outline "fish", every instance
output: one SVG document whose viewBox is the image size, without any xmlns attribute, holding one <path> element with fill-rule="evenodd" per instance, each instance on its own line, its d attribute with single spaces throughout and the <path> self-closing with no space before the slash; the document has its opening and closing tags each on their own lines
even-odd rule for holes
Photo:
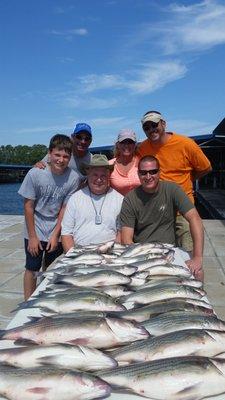
<svg viewBox="0 0 225 400">
<path fill-rule="evenodd" d="M 50 318 L 53 319 L 62 319 L 69 318 L 76 319 L 80 318 L 84 319 L 98 317 L 104 317 L 108 316 L 108 313 L 100 311 L 89 311 L 85 310 L 83 311 L 77 311 L 69 313 L 58 314 L 54 314 L 50 315 Z M 42 316 L 27 316 L 28 320 L 32 322 L 35 322 L 44 317 Z M 116 317 L 116 315 L 113 316 Z"/>
<path fill-rule="evenodd" d="M 60 292 L 55 295 L 44 295 L 37 298 L 33 300 L 30 300 L 22 304 L 18 309 L 36 308 L 40 308 L 40 312 L 42 310 L 60 314 L 67 313 L 84 310 L 91 311 L 89 310 L 100 311 L 121 311 L 125 309 L 125 307 L 117 302 L 107 294 L 95 291 L 94 292 L 82 291 L 71 293 Z"/>
<path fill-rule="evenodd" d="M 84 252 L 80 254 L 74 256 L 73 254 L 66 255 L 63 259 L 63 263 L 66 264 L 70 265 L 83 264 L 93 265 L 100 264 L 105 261 L 103 255 L 99 254 L 98 254 L 95 252 Z"/>
<path fill-rule="evenodd" d="M 45 271 L 41 276 L 51 278 L 57 275 L 69 275 L 86 274 L 102 270 L 104 270 L 105 269 L 100 266 L 102 265 L 97 266 L 93 266 L 83 265 L 78 267 L 76 266 L 69 266 L 69 268 L 68 269 L 66 265 L 59 267 L 58 268 Z"/>
<path fill-rule="evenodd" d="M 212 315 L 197 315 L 190 312 L 173 312 L 171 313 L 170 312 L 157 316 L 143 322 L 141 323 L 152 336 L 158 336 L 167 333 L 175 331 L 190 329 L 194 329 L 217 330 L 221 331 L 225 330 L 225 322 L 216 317 Z"/>
<path fill-rule="evenodd" d="M 111 393 L 110 385 L 99 378 L 86 372 L 57 369 L 53 367 L 43 367 L 24 369 L 15 368 L 8 366 L 0 365 L 0 395 L 10 400 L 63 400 L 87 400 L 105 397 Z"/>
<path fill-rule="evenodd" d="M 51 295 L 57 295 L 57 293 L 62 292 L 66 293 L 67 294 L 70 292 L 74 294 L 81 293 L 99 293 L 100 289 L 101 288 L 97 288 L 89 287 L 88 288 L 82 287 L 77 287 L 70 284 L 50 284 L 44 289 L 39 291 L 39 293 L 35 295 L 32 295 L 32 299 L 27 301 L 31 301 L 34 299 L 40 298 L 40 296 L 41 296 L 45 297 L 46 295 L 50 296 Z M 19 303 L 22 304 L 24 303 Z"/>
<path fill-rule="evenodd" d="M 155 337 L 151 337 L 145 340 L 132 343 L 110 352 L 110 356 L 116 360 L 121 365 L 127 365 L 133 363 L 150 361 L 165 358 L 185 356 L 194 356 L 214 357 L 225 358 L 225 332 L 221 331 L 213 330 L 210 331 L 198 329 L 191 329 L 187 330 L 177 331 Z"/>
<path fill-rule="evenodd" d="M 53 345 L 36 345 L 24 347 L 16 347 L 4 349 L 0 349 L 0 362 L 9 365 L 19 368 L 32 368 L 44 365 L 52 365 L 58 368 L 71 369 L 77 369 L 85 371 L 94 371 L 109 368 L 113 368 L 117 366 L 117 362 L 110 356 L 97 349 L 87 347 L 87 346 L 63 344 L 57 344 Z"/>
<path fill-rule="evenodd" d="M 149 337 L 149 334 L 145 328 L 138 324 L 124 319 L 112 318 L 103 318 L 97 317 L 82 319 L 84 318 L 58 318 L 44 317 L 35 321 L 28 322 L 21 326 L 6 330 L 0 330 L 0 340 L 13 340 L 17 344 L 35 344 L 48 345 L 58 343 L 66 343 L 79 345 L 83 345 L 100 349 L 108 348 L 118 346 L 131 341 L 141 340 Z"/>
<path fill-rule="evenodd" d="M 129 264 L 127 265 L 122 264 L 118 264 L 106 263 L 108 264 L 104 264 L 104 269 L 105 271 L 109 270 L 113 271 L 118 272 L 124 275 L 129 276 L 137 272 L 137 267 Z"/>
<path fill-rule="evenodd" d="M 61 285 L 56 285 L 58 284 L 54 285 L 55 289 L 48 289 L 43 292 L 42 291 L 43 295 L 56 296 L 58 292 L 59 293 L 62 292 L 66 295 L 71 294 L 76 294 L 81 291 L 84 293 L 84 292 L 95 293 L 104 293 L 114 298 L 117 298 L 123 295 L 127 295 L 132 293 L 133 292 L 130 288 L 129 290 L 125 285 L 115 285 L 101 286 L 96 289 L 90 288 L 86 289 L 82 287 L 77 287 L 69 285 L 69 286 L 63 284 Z"/>
<path fill-rule="evenodd" d="M 213 315 L 213 311 L 211 308 L 207 308 L 203 306 L 193 304 L 188 302 L 189 299 L 183 299 L 178 298 L 174 299 L 169 299 L 150 303 L 144 306 L 128 310 L 116 312 L 107 312 L 107 316 L 115 316 L 138 322 L 142 322 L 147 320 L 151 318 L 165 313 L 174 311 L 175 312 L 181 311 L 182 312 L 189 311 L 195 314 L 202 315 Z"/>
<path fill-rule="evenodd" d="M 140 286 L 139 286 L 138 290 L 146 289 L 149 288 L 154 289 L 159 288 L 157 289 L 165 288 L 174 287 L 172 288 L 177 288 L 181 287 L 186 288 L 192 292 L 192 290 L 195 292 L 199 293 L 202 297 L 206 299 L 206 292 L 201 288 L 194 287 L 190 285 L 189 284 L 188 280 L 182 282 L 180 282 L 164 281 L 164 284 L 162 280 L 161 284 L 158 280 L 158 284 L 152 285 L 152 282 L 148 282 Z"/>
<path fill-rule="evenodd" d="M 153 243 L 141 243 L 139 244 L 135 244 L 128 247 L 123 253 L 123 257 L 133 257 L 137 255 L 143 255 L 151 253 L 160 254 L 167 254 L 169 250 L 170 249 L 165 248 L 162 246 L 157 245 Z"/>
<path fill-rule="evenodd" d="M 138 272 L 141 272 L 147 270 L 152 267 L 157 266 L 159 267 L 164 265 L 168 265 L 168 261 L 164 258 L 160 258 L 156 257 L 149 260 L 139 261 L 137 261 L 131 264 L 137 268 Z M 150 272 L 147 274 L 150 275 Z M 160 268 L 159 269 L 160 271 Z"/>
<path fill-rule="evenodd" d="M 197 299 L 201 300 L 201 299 L 205 300 L 204 295 L 195 290 L 194 288 L 185 286 L 170 285 L 166 286 L 165 286 L 152 288 L 152 287 L 140 289 L 132 294 L 126 296 L 122 296 L 120 299 L 121 303 L 128 309 L 132 308 L 139 304 L 147 304 L 152 302 L 170 298 L 190 298 Z"/>
<path fill-rule="evenodd" d="M 152 400 L 201 400 L 210 397 L 220 395 L 225 393 L 225 359 L 216 359 L 204 357 L 174 357 L 172 358 L 162 359 L 119 367 L 113 370 L 102 371 L 98 372 L 98 376 L 108 383 L 114 388 L 121 389 L 146 397 Z"/>
<path fill-rule="evenodd" d="M 151 259 L 149 263 L 147 262 L 134 263 L 133 265 L 137 267 L 139 272 L 143 272 L 141 271 L 147 272 L 145 276 L 164 275 L 176 276 L 180 277 L 189 278 L 193 275 L 192 274 L 189 268 L 179 265 L 171 264 L 167 262 L 167 260 L 162 261 L 164 260 L 158 259 L 161 261 L 157 263 L 157 260 L 154 260 L 154 264 L 151 264 Z"/>
<path fill-rule="evenodd" d="M 105 256 L 105 262 L 108 263 L 128 265 L 131 264 L 135 266 L 135 262 L 136 263 L 140 261 L 145 261 L 150 258 L 156 259 L 155 258 L 161 259 L 163 255 L 157 254 L 141 255 L 141 254 L 134 257 L 123 257 L 123 255 L 119 256 L 114 259 L 107 258 L 107 256 Z"/>
<path fill-rule="evenodd" d="M 56 276 L 54 280 L 53 279 L 53 283 L 69 283 L 76 286 L 94 286 L 94 287 L 110 285 L 121 284 L 127 284 L 131 282 L 131 279 L 127 276 L 115 271 L 98 271 L 100 272 L 95 272 L 85 275 L 80 275 L 72 276 L 62 275 Z"/>
<path fill-rule="evenodd" d="M 149 279 L 146 280 L 144 284 L 139 286 L 140 289 L 144 287 L 160 287 L 170 285 L 179 285 L 187 286 L 195 288 L 200 288 L 200 290 L 203 286 L 203 282 L 198 280 L 194 279 L 181 278 L 172 276 L 172 277 L 165 279 L 154 279 L 154 278 L 147 280 Z"/>
<path fill-rule="evenodd" d="M 106 286 L 101 286 L 99 289 L 100 291 L 105 293 L 116 299 L 120 297 L 121 296 L 131 294 L 133 291 L 128 288 L 124 285 L 110 285 Z"/>
<path fill-rule="evenodd" d="M 104 243 L 97 246 L 97 252 L 100 253 L 106 253 L 111 252 L 112 249 L 114 245 L 114 241 L 111 241 Z"/>
</svg>

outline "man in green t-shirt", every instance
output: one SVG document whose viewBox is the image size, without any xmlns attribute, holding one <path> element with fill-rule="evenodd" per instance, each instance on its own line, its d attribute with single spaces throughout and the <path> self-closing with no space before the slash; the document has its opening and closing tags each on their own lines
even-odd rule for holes
<svg viewBox="0 0 225 400">
<path fill-rule="evenodd" d="M 134 242 L 142 243 L 147 242 L 159 242 L 176 244 L 175 239 L 175 223 L 177 212 L 183 215 L 186 220 L 188 221 L 193 242 L 193 251 L 192 258 L 186 262 L 194 275 L 199 279 L 203 279 L 202 263 L 204 235 L 202 221 L 195 207 L 183 190 L 176 183 L 159 180 L 159 176 L 160 168 L 158 160 L 153 156 L 146 156 L 140 159 L 138 166 L 138 173 L 141 185 L 132 191 L 124 198 L 120 216 L 122 229 L 122 244 L 130 244 Z"/>
</svg>

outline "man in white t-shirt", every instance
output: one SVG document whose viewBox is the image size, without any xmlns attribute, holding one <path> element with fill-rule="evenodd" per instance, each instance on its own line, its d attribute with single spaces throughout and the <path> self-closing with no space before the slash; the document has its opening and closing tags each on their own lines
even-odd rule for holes
<svg viewBox="0 0 225 400">
<path fill-rule="evenodd" d="M 87 176 L 87 186 L 74 193 L 69 199 L 62 222 L 62 243 L 65 253 L 76 244 L 80 245 L 97 244 L 113 240 L 120 242 L 119 215 L 123 199 L 123 196 L 115 190 L 109 187 L 109 182 L 110 174 L 114 166 L 110 165 L 105 155 L 95 154 L 89 164 L 84 164 L 83 168 Z"/>
</svg>

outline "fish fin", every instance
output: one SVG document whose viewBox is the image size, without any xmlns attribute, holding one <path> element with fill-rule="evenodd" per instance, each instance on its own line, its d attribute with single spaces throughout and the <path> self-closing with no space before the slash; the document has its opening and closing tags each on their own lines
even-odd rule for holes
<svg viewBox="0 0 225 400">
<path fill-rule="evenodd" d="M 57 313 L 55 312 L 49 308 L 45 307 L 40 307 L 39 310 L 40 310 L 40 314 L 43 318 L 44 315 L 45 317 L 48 316 L 54 315 Z"/>
<path fill-rule="evenodd" d="M 53 356 L 48 356 L 38 357 L 37 359 L 40 365 L 56 364 L 57 356 L 55 355 L 51 355 Z"/>
<path fill-rule="evenodd" d="M 4 330 L 0 330 L 0 339 L 4 338 L 4 336 L 7 331 L 3 329 Z"/>
<path fill-rule="evenodd" d="M 198 384 L 193 385 L 189 386 L 178 392 L 176 394 L 180 396 L 181 395 L 185 395 L 185 400 L 199 400 L 202 398 L 198 396 L 195 389 L 198 387 Z"/>
<path fill-rule="evenodd" d="M 14 344 L 23 345 L 35 345 L 38 343 L 36 342 L 31 339 L 20 338 L 22 339 L 18 339 L 14 341 Z"/>
<path fill-rule="evenodd" d="M 34 300 L 27 302 L 21 303 L 21 306 L 17 307 L 17 308 L 12 310 L 11 312 L 10 310 L 10 313 L 17 312 L 24 309 L 32 308 L 36 309 L 34 308 L 40 308 L 36 305 L 35 304 L 35 300 Z"/>
<path fill-rule="evenodd" d="M 29 321 L 30 322 L 34 323 L 40 320 L 41 318 L 42 317 L 28 316 L 27 317 Z"/>
</svg>

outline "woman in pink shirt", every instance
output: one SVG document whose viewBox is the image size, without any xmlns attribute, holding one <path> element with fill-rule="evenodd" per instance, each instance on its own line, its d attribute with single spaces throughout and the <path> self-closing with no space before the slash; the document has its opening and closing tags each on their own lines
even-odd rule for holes
<svg viewBox="0 0 225 400">
<path fill-rule="evenodd" d="M 136 137 L 135 132 L 129 129 L 124 129 L 119 132 L 117 140 L 115 147 L 115 157 L 109 161 L 110 164 L 114 164 L 114 169 L 110 177 L 110 184 L 112 188 L 113 188 L 123 195 L 125 195 L 131 190 L 140 185 L 140 183 L 137 171 L 138 161 L 139 160 L 135 153 L 136 145 Z"/>
</svg>

